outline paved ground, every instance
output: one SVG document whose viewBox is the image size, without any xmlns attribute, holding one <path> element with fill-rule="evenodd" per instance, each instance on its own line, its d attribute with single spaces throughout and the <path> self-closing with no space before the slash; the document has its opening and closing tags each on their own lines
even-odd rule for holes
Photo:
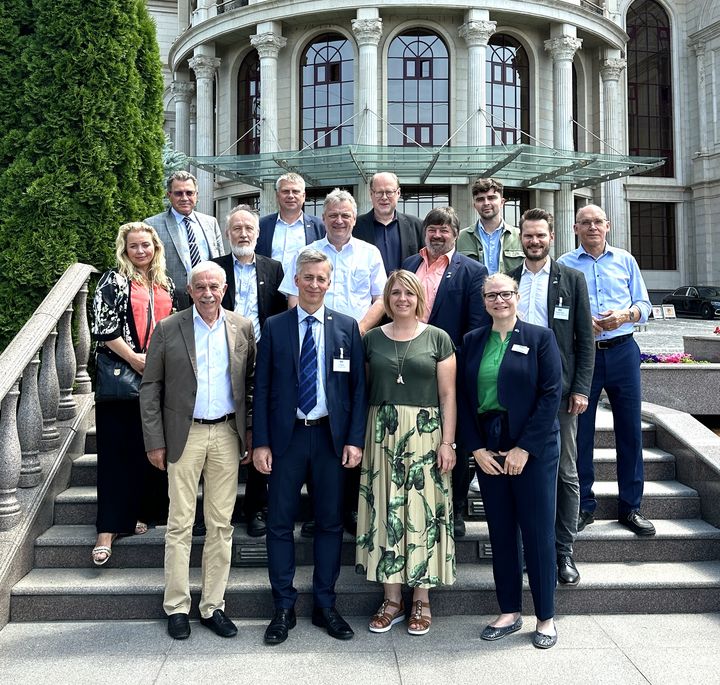
<svg viewBox="0 0 720 685">
<path fill-rule="evenodd" d="M 636 333 L 636 340 L 643 353 L 666 353 L 683 352 L 683 335 L 713 334 L 716 327 L 720 325 L 720 319 L 710 320 L 684 318 L 680 319 L 658 320 L 651 319 L 648 323 L 645 331 Z"/>
<path fill-rule="evenodd" d="M 231 640 L 219 638 L 193 620 L 191 637 L 185 642 L 174 642 L 166 635 L 164 621 L 10 624 L 0 632 L 0 676 L 2 682 L 17 685 L 44 683 L 81 685 L 102 682 L 131 685 L 190 683 L 312 684 L 435 685 L 572 683 L 576 685 L 600 683 L 671 685 L 720 682 L 720 660 L 716 652 L 720 639 L 720 614 L 684 615 L 563 616 L 558 618 L 559 643 L 549 651 L 536 650 L 530 643 L 534 620 L 528 616 L 522 631 L 496 643 L 482 642 L 478 634 L 489 617 L 444 617 L 436 619 L 427 637 L 409 637 L 401 623 L 388 635 L 372 635 L 365 628 L 365 619 L 351 618 L 357 636 L 347 643 L 332 639 L 302 618 L 285 644 L 268 648 L 261 643 L 265 622 L 254 620 L 239 621 L 240 636 Z"/>
</svg>

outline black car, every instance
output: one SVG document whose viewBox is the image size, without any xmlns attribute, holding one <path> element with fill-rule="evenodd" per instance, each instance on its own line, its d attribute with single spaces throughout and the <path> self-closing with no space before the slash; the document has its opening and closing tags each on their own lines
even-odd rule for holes
<svg viewBox="0 0 720 685">
<path fill-rule="evenodd" d="M 720 314 L 720 288 L 712 286 L 684 286 L 677 289 L 671 294 L 664 297 L 663 304 L 674 305 L 676 313 L 698 315 L 705 319 L 711 319 Z"/>
</svg>

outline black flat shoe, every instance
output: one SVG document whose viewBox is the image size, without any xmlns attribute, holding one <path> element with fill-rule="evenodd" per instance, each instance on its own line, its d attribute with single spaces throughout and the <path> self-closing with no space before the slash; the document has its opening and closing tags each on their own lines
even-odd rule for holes
<svg viewBox="0 0 720 685">
<path fill-rule="evenodd" d="M 573 586 L 578 584 L 580 579 L 580 575 L 571 555 L 560 555 L 557 557 L 558 579 L 560 583 Z"/>
<path fill-rule="evenodd" d="M 233 622 L 225 615 L 224 611 L 217 608 L 209 618 L 200 618 L 200 623 L 204 626 L 209 628 L 215 632 L 219 637 L 233 637 L 237 635 L 237 628 Z"/>
<path fill-rule="evenodd" d="M 248 520 L 247 527 L 247 532 L 250 537 L 261 537 L 266 535 L 266 516 L 264 511 L 258 511 Z"/>
<path fill-rule="evenodd" d="M 592 512 L 586 511 L 581 510 L 579 514 L 577 526 L 577 531 L 580 532 L 585 529 L 586 526 L 591 524 L 595 522 L 594 516 Z"/>
<path fill-rule="evenodd" d="M 533 635 L 533 646 L 539 649 L 548 649 L 553 647 L 557 642 L 557 633 L 554 635 L 549 635 L 535 631 Z"/>
<path fill-rule="evenodd" d="M 334 607 L 329 608 L 313 608 L 312 621 L 313 625 L 320 627 L 325 628 L 330 636 L 336 639 L 343 640 L 347 640 L 353 638 L 354 632 L 350 626 L 340 615 Z"/>
<path fill-rule="evenodd" d="M 494 627 L 490 625 L 487 625 L 480 635 L 481 639 L 488 641 L 493 641 L 501 639 L 521 629 L 523 624 L 522 617 L 519 617 L 513 624 L 503 627 Z"/>
<path fill-rule="evenodd" d="M 188 615 L 184 613 L 176 613 L 168 616 L 167 632 L 173 639 L 180 640 L 187 639 L 191 632 Z"/>
<path fill-rule="evenodd" d="M 281 608 L 276 610 L 274 615 L 264 634 L 264 642 L 271 645 L 283 643 L 287 639 L 289 631 L 296 626 L 296 616 L 294 608 Z"/>
<path fill-rule="evenodd" d="M 618 517 L 618 522 L 630 530 L 637 535 L 642 536 L 652 536 L 657 533 L 653 524 L 641 514 L 639 510 L 633 510 L 626 514 Z"/>
</svg>

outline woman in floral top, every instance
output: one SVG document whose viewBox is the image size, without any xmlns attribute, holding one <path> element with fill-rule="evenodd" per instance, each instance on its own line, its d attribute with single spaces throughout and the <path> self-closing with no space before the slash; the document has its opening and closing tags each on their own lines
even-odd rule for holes
<svg viewBox="0 0 720 685">
<path fill-rule="evenodd" d="M 165 269 L 164 249 L 154 229 L 146 223 L 134 222 L 121 225 L 116 240 L 116 255 L 117 267 L 102 274 L 93 301 L 93 335 L 97 343 L 97 353 L 124 360 L 140 375 L 144 370 L 146 350 L 156 322 L 170 314 L 173 308 L 174 286 Z M 96 402 L 97 460 L 97 537 L 91 560 L 98 566 L 105 564 L 112 554 L 112 544 L 117 535 L 146 533 L 148 521 L 164 519 L 167 514 L 167 475 L 153 468 L 146 458 L 138 399 L 100 402 Z"/>
</svg>

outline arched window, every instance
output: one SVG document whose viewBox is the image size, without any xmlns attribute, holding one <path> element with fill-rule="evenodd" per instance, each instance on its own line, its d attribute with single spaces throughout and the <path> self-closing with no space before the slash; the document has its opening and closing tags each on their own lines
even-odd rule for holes
<svg viewBox="0 0 720 685">
<path fill-rule="evenodd" d="M 662 176 L 674 176 L 673 151 L 673 125 L 672 110 L 670 22 L 666 11 L 655 0 L 637 0 L 628 9 L 626 30 L 629 36 L 627 52 L 628 106 L 629 150 L 631 155 L 646 156 L 661 156 L 667 158 L 666 164 L 647 175 Z"/>
<path fill-rule="evenodd" d="M 318 148 L 351 144 L 353 140 L 353 124 L 351 119 L 354 107 L 353 56 L 352 47 L 347 39 L 337 34 L 327 34 L 317 38 L 305 48 L 301 60 L 301 147 L 309 145 Z"/>
<path fill-rule="evenodd" d="M 412 146 L 417 143 L 423 146 L 438 146 L 444 144 L 449 137 L 449 61 L 447 47 L 437 34 L 423 29 L 413 29 L 397 36 L 390 44 L 388 55 L 388 142 L 389 146 Z"/>
<path fill-rule="evenodd" d="M 237 110 L 237 136 L 239 140 L 237 144 L 237 154 L 258 154 L 260 150 L 260 63 L 258 54 L 256 50 L 252 50 L 245 58 L 241 64 L 238 74 L 238 80 L 237 95 L 238 99 Z"/>
<path fill-rule="evenodd" d="M 526 51 L 518 41 L 506 34 L 494 34 L 488 42 L 487 75 L 487 107 L 490 124 L 487 128 L 487 143 L 493 145 L 528 143 L 529 123 L 529 64 Z"/>
</svg>

